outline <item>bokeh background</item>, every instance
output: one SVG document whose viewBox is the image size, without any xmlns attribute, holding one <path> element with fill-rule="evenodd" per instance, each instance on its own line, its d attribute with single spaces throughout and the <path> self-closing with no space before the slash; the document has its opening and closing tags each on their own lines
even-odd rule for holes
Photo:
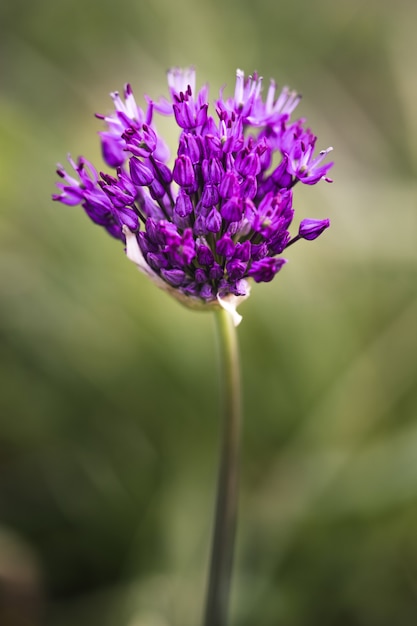
<svg viewBox="0 0 417 626">
<path fill-rule="evenodd" d="M 307 117 L 323 148 L 334 145 L 334 184 L 295 189 L 298 217 L 331 217 L 332 228 L 315 243 L 302 242 L 288 251 L 289 263 L 272 284 L 255 286 L 250 299 L 240 307 L 245 319 L 239 329 L 244 386 L 245 416 L 241 505 L 231 620 L 236 626 L 412 626 L 417 612 L 417 99 L 417 4 L 412 0 L 329 1 L 139 0 L 4 0 L 0 5 L 0 285 L 1 289 L 0 422 L 0 622 L 1 626 L 190 626 L 200 623 L 206 578 L 218 448 L 218 384 L 212 315 L 189 312 L 157 289 L 126 260 L 119 244 L 89 222 L 81 209 L 52 204 L 56 162 L 65 162 L 67 152 L 99 162 L 96 112 L 111 112 L 109 93 L 131 82 L 139 103 L 143 92 L 155 97 L 166 92 L 165 71 L 171 65 L 196 65 L 200 84 L 209 81 L 213 100 L 223 83 L 232 91 L 237 67 L 289 85 L 304 93 L 298 113 Z"/>
</svg>

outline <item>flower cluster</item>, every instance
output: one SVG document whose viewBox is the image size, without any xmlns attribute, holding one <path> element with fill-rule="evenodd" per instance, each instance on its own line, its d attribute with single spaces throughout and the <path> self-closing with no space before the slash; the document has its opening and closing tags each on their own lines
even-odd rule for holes
<svg viewBox="0 0 417 626">
<path fill-rule="evenodd" d="M 107 126 L 100 134 L 104 161 L 115 172 L 98 174 L 92 164 L 82 157 L 76 162 L 68 158 L 77 177 L 69 175 L 61 165 L 57 171 L 62 180 L 58 185 L 60 192 L 52 198 L 68 205 L 81 204 L 90 218 L 126 245 L 127 256 L 161 286 L 190 306 L 213 304 L 234 308 L 237 302 L 248 295 L 250 277 L 256 282 L 270 282 L 286 261 L 280 254 L 299 238 L 313 240 L 329 226 L 329 220 L 303 220 L 295 237 L 291 238 L 289 231 L 294 212 L 292 205 L 293 189 L 298 181 L 311 186 L 322 179 L 330 181 L 327 174 L 333 163 L 322 163 L 330 148 L 315 155 L 316 137 L 304 125 L 304 120 L 291 121 L 291 116 L 301 97 L 285 87 L 277 96 L 276 84 L 271 82 L 264 101 L 261 94 L 262 80 L 257 74 L 247 77 L 238 69 L 234 97 L 225 98 L 222 90 L 215 104 L 215 117 L 209 114 L 207 85 L 196 92 L 194 69 L 181 70 L 176 68 L 168 72 L 170 99 L 153 100 L 147 97 L 145 109 L 138 107 L 129 84 L 125 87 L 123 99 L 117 92 L 112 94 L 115 111 L 107 116 L 97 115 Z M 172 164 L 167 146 L 158 133 L 153 119 L 155 113 L 174 116 L 180 131 L 177 153 Z"/>
</svg>

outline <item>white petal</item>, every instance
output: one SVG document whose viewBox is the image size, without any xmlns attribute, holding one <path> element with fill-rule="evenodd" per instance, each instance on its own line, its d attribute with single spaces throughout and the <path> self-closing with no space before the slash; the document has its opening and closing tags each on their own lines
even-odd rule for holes
<svg viewBox="0 0 417 626">
<path fill-rule="evenodd" d="M 247 293 L 242 296 L 237 296 L 233 294 L 229 294 L 223 298 L 217 295 L 217 300 L 221 307 L 229 313 L 232 317 L 233 323 L 236 328 L 242 320 L 242 316 L 238 313 L 236 309 L 239 304 L 249 297 L 250 293 L 250 287 L 251 286 L 247 285 Z"/>
<path fill-rule="evenodd" d="M 126 238 L 126 254 L 129 259 L 133 262 L 143 271 L 148 274 L 149 272 L 154 273 L 146 262 L 138 244 L 136 236 L 130 230 L 125 224 L 122 228 L 123 233 Z"/>
</svg>

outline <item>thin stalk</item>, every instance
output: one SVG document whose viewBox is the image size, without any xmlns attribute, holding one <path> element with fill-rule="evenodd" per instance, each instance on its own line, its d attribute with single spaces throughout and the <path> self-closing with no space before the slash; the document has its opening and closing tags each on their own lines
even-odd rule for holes
<svg viewBox="0 0 417 626">
<path fill-rule="evenodd" d="M 216 312 L 216 324 L 220 354 L 223 419 L 223 438 L 221 447 L 216 506 L 209 578 L 204 621 L 204 626 L 226 626 L 231 582 L 237 515 L 239 470 L 240 425 L 241 421 L 240 376 L 237 333 L 230 314 L 222 309 Z"/>
</svg>

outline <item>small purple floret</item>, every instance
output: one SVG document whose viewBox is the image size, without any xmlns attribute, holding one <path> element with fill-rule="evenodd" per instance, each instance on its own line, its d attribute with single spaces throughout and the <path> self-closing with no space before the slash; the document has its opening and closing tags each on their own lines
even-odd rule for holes
<svg viewBox="0 0 417 626">
<path fill-rule="evenodd" d="M 196 90 L 194 69 L 175 69 L 168 73 L 170 100 L 164 98 L 154 101 L 147 96 L 144 109 L 137 105 L 130 85 L 126 86 L 122 97 L 118 92 L 111 93 L 115 111 L 108 116 L 96 115 L 106 126 L 100 133 L 103 160 L 114 171 L 99 174 L 88 160 L 69 161 L 74 172 L 71 176 L 59 165 L 57 172 L 60 178 L 53 199 L 69 206 L 80 204 L 91 220 L 128 246 L 134 239 L 138 261 L 150 275 L 185 297 L 196 299 L 203 303 L 211 303 L 221 298 L 247 295 L 249 277 L 258 283 L 271 281 L 287 261 L 280 256 L 285 249 L 300 239 L 313 240 L 329 227 L 329 220 L 303 219 L 296 235 L 289 235 L 294 214 L 293 197 L 295 184 L 313 185 L 321 180 L 332 182 L 328 175 L 333 163 L 324 161 L 331 147 L 316 154 L 316 138 L 301 119 L 292 121 L 290 117 L 301 99 L 299 95 L 285 87 L 279 93 L 273 80 L 267 89 L 266 98 L 262 98 L 262 78 L 256 74 L 246 78 L 241 70 L 237 71 L 234 96 L 225 98 L 222 90 L 215 104 L 215 113 L 209 113 L 208 86 Z M 154 113 L 172 116 L 179 129 L 178 145 L 172 160 L 165 142 L 154 124 Z"/>
<path fill-rule="evenodd" d="M 308 240 L 314 240 L 324 232 L 330 225 L 330 219 L 319 220 L 309 219 L 305 219 L 300 223 L 299 230 L 299 237 Z"/>
</svg>

